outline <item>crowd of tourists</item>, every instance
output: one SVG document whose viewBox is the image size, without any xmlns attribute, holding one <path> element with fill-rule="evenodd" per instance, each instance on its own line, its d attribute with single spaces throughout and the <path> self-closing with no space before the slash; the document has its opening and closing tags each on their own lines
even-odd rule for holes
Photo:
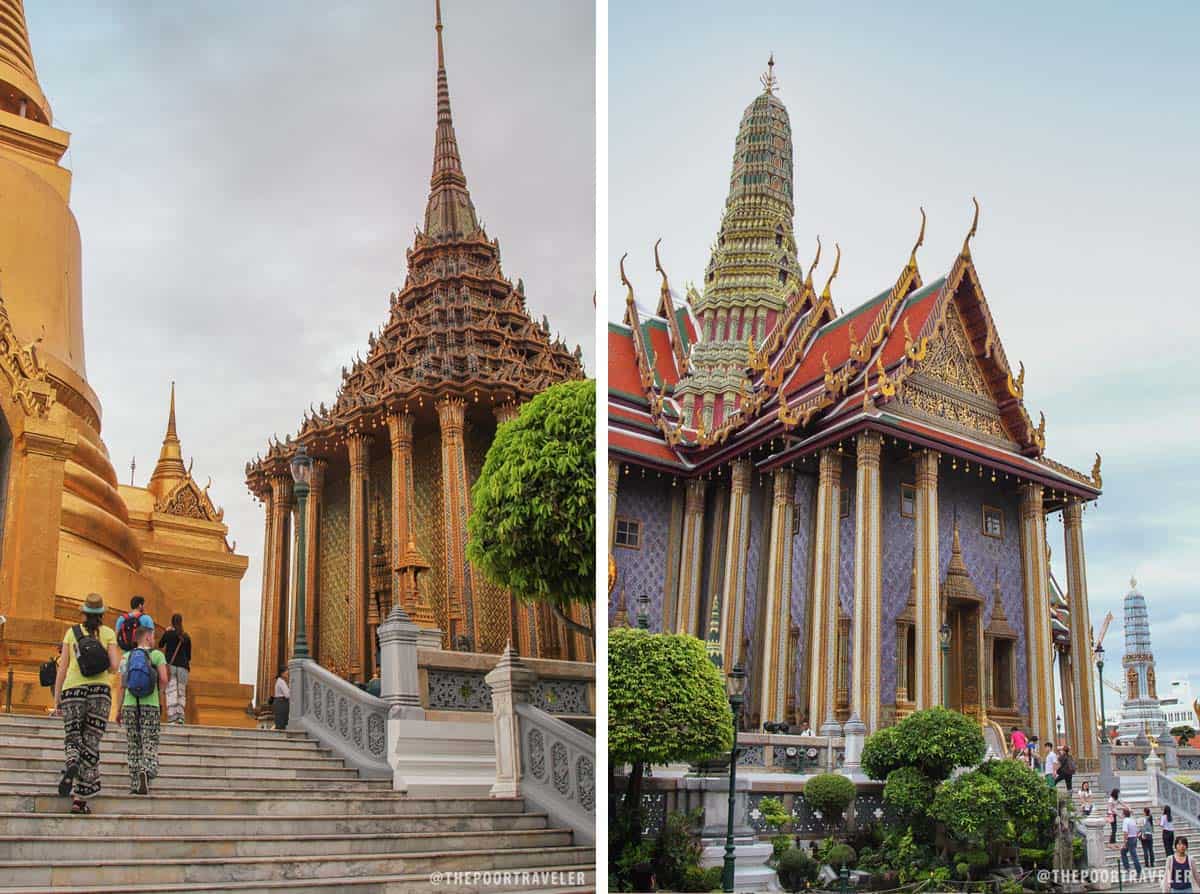
<svg viewBox="0 0 1200 894">
<path fill-rule="evenodd" d="M 53 687 L 54 713 L 63 719 L 65 762 L 58 786 L 59 795 L 72 798 L 71 813 L 90 814 L 88 801 L 100 791 L 100 747 L 115 701 L 119 706 L 115 721 L 124 727 L 131 794 L 148 795 L 150 782 L 157 776 L 161 705 L 160 692 L 165 697 L 168 723 L 184 724 L 188 673 L 191 659 L 191 638 L 184 629 L 182 614 L 176 613 L 156 645 L 156 628 L 141 596 L 132 597 L 129 611 L 120 615 L 114 629 L 103 624 L 106 608 L 102 596 L 92 593 L 83 601 L 81 622 L 68 628 L 61 643 L 59 657 L 42 666 L 42 682 Z"/>
<path fill-rule="evenodd" d="M 1042 774 L 1051 788 L 1056 788 L 1059 782 L 1064 782 L 1068 793 L 1073 793 L 1073 778 L 1076 772 L 1076 762 L 1069 746 L 1064 743 L 1058 746 L 1053 742 L 1047 742 L 1043 744 L 1044 754 L 1039 754 L 1038 737 L 1029 737 L 1018 727 L 1012 727 L 1010 731 L 1011 754 L 1013 758 L 1025 764 L 1036 772 Z M 1088 784 L 1084 783 L 1085 788 L 1089 788 Z M 1087 795 L 1090 801 L 1090 790 Z"/>
</svg>

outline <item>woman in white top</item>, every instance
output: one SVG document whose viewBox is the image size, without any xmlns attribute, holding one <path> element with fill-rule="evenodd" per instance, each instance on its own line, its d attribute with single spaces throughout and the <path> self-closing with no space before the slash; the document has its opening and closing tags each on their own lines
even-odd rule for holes
<svg viewBox="0 0 1200 894">
<path fill-rule="evenodd" d="M 1084 816 L 1090 816 L 1093 810 L 1093 797 L 1090 788 L 1090 782 L 1084 781 L 1081 786 L 1081 790 L 1079 796 L 1080 803 Z"/>
<path fill-rule="evenodd" d="M 278 675 L 275 681 L 272 703 L 275 725 L 276 730 L 287 730 L 290 708 L 290 687 L 288 683 L 288 668 L 284 666 L 279 669 Z"/>
<path fill-rule="evenodd" d="M 1173 824 L 1173 815 L 1170 806 L 1163 806 L 1160 825 L 1165 857 L 1169 857 L 1174 850 L 1174 846 L 1175 834 Z"/>
</svg>

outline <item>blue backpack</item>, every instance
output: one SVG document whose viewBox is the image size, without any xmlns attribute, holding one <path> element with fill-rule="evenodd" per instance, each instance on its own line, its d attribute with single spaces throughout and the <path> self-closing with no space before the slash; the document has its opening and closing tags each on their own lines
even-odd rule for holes
<svg viewBox="0 0 1200 894">
<path fill-rule="evenodd" d="M 157 674 L 152 662 L 150 654 L 145 648 L 136 648 L 129 652 L 126 661 L 123 682 L 127 691 L 139 700 L 152 694 L 157 686 Z"/>
</svg>

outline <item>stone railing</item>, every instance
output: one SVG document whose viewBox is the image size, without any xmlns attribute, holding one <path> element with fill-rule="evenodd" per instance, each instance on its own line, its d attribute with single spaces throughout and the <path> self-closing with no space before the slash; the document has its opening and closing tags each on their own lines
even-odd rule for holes
<svg viewBox="0 0 1200 894">
<path fill-rule="evenodd" d="M 1200 793 L 1196 792 L 1161 772 L 1156 772 L 1154 782 L 1157 787 L 1157 802 L 1162 805 L 1170 806 L 1174 815 L 1185 819 L 1194 825 L 1200 825 Z"/>
<path fill-rule="evenodd" d="M 497 663 L 497 656 L 477 653 L 451 652 L 421 647 L 418 651 L 421 705 L 426 711 L 486 714 L 493 713 L 492 692 L 484 679 Z M 544 711 L 574 723 L 595 718 L 595 667 L 587 663 L 522 657 L 520 661 L 536 675 L 529 702 Z"/>
<path fill-rule="evenodd" d="M 303 730 L 331 749 L 351 767 L 359 771 L 361 776 L 373 778 L 392 778 L 392 770 L 387 760 L 387 735 L 388 703 L 365 692 L 310 660 L 294 658 L 289 664 L 291 695 L 289 725 Z"/>
<path fill-rule="evenodd" d="M 807 736 L 743 732 L 738 733 L 739 758 L 739 767 L 808 775 L 838 768 L 843 765 L 845 756 L 845 743 L 842 737 Z"/>
<path fill-rule="evenodd" d="M 522 797 L 553 820 L 573 830 L 576 844 L 591 845 L 595 840 L 596 806 L 596 759 L 594 738 L 536 706 L 533 701 L 538 682 L 536 674 L 509 648 L 485 680 L 492 694 L 496 755 L 496 782 L 491 791 L 493 797 Z"/>
</svg>

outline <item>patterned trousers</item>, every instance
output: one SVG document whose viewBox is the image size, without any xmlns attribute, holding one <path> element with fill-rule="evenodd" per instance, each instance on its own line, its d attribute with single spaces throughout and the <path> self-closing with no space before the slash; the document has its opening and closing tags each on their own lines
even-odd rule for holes
<svg viewBox="0 0 1200 894">
<path fill-rule="evenodd" d="M 122 723 L 126 733 L 127 759 L 132 786 L 137 784 L 139 771 L 145 771 L 151 780 L 158 774 L 158 753 L 160 734 L 160 708 L 156 705 L 124 705 L 121 710 Z"/>
<path fill-rule="evenodd" d="M 189 672 L 187 668 L 168 666 L 169 676 L 166 689 L 167 711 L 167 723 L 183 723 L 186 709 L 186 690 Z"/>
<path fill-rule="evenodd" d="M 111 691 L 108 685 L 93 684 L 62 691 L 60 703 L 64 725 L 65 768 L 75 770 L 72 797 L 82 801 L 100 792 L 101 787 L 99 772 L 100 744 L 106 728 L 111 706 Z"/>
</svg>

